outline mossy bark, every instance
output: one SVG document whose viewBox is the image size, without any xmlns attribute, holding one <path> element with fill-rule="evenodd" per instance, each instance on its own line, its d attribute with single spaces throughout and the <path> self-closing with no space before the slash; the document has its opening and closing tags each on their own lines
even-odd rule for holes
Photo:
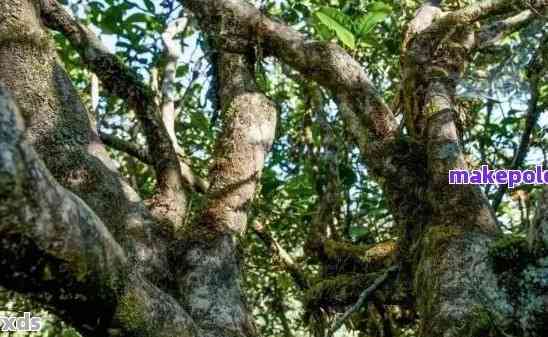
<svg viewBox="0 0 548 337">
<path fill-rule="evenodd" d="M 43 28 L 40 19 L 40 9 L 36 1 L 19 0 L 15 1 L 0 1 L 0 82 L 4 83 L 12 93 L 27 124 L 27 137 L 57 181 L 80 197 L 102 218 L 113 234 L 126 250 L 131 250 L 134 256 L 140 256 L 144 258 L 140 263 L 142 268 L 149 269 L 150 275 L 165 275 L 166 261 L 158 253 L 166 250 L 161 231 L 156 229 L 153 219 L 147 211 L 138 195 L 117 171 L 116 166 L 106 151 L 97 134 L 93 123 L 94 119 L 85 108 L 66 73 L 58 61 L 52 38 Z"/>
<path fill-rule="evenodd" d="M 254 64 L 245 55 L 221 53 L 219 62 L 222 112 L 222 131 L 217 141 L 214 160 L 209 174 L 210 188 L 207 194 L 207 203 L 198 220 L 182 240 L 186 250 L 183 254 L 179 286 L 183 301 L 198 325 L 205 328 L 204 336 L 219 337 L 237 336 L 248 337 L 256 334 L 251 318 L 242 296 L 240 273 L 240 263 L 237 251 L 238 237 L 246 232 L 247 214 L 261 175 L 266 156 L 274 139 L 277 117 L 274 105 L 264 94 L 260 92 L 255 81 Z"/>
<path fill-rule="evenodd" d="M 50 173 L 31 146 L 25 134 L 23 120 L 6 89 L 0 85 L 0 180 L 3 184 L 0 194 L 0 266 L 4 271 L 0 277 L 0 284 L 4 287 L 29 295 L 52 310 L 57 315 L 72 325 L 85 336 L 115 336 L 119 333 L 124 336 L 138 337 L 169 336 L 196 336 L 196 330 L 191 319 L 175 300 L 143 277 L 128 255 L 116 241 L 101 220 L 83 200 L 61 186 Z"/>
</svg>

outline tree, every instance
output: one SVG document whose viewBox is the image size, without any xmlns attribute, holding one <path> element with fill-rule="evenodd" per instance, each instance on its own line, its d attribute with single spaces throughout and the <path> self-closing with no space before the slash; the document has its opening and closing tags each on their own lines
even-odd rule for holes
<svg viewBox="0 0 548 337">
<path fill-rule="evenodd" d="M 365 335 L 402 335 L 406 329 L 419 336 L 541 336 L 548 321 L 546 270 L 548 188 L 539 193 L 535 219 L 523 215 L 524 228 L 501 228 L 510 209 L 496 214 L 506 191 L 467 185 L 448 185 L 448 170 L 475 167 L 469 157 L 478 155 L 485 164 L 512 146 L 513 133 L 520 132 L 520 141 L 507 165 L 522 167 L 531 146 L 544 151 L 546 145 L 536 125 L 546 104 L 548 46 L 545 23 L 548 1 L 483 0 L 470 4 L 459 1 L 427 1 L 420 3 L 338 1 L 329 7 L 322 1 L 266 3 L 260 8 L 241 0 L 185 0 L 181 12 L 175 2 L 123 1 L 89 2 L 85 20 L 77 20 L 57 0 L 0 0 L 0 180 L 1 286 L 29 297 L 86 336 L 259 336 L 253 313 L 259 310 L 253 290 L 268 290 L 274 312 L 255 315 L 278 319 L 286 336 L 293 335 L 291 321 L 284 313 L 287 300 L 302 302 L 305 328 L 316 336 L 332 336 L 343 326 Z M 506 136 L 492 125 L 494 97 L 464 101 L 458 90 L 471 74 L 504 70 L 526 74 L 529 94 L 523 133 L 517 117 Z M 178 42 L 196 31 L 201 30 L 197 44 L 210 64 L 208 87 L 194 85 L 204 77 L 181 64 Z M 120 138 L 95 114 L 117 116 L 131 121 L 131 132 Z M 118 36 L 122 55 L 113 55 L 90 28 L 91 23 Z M 263 267 L 276 263 L 275 277 L 252 276 L 253 260 Z M 192 75 L 188 89 L 181 88 L 180 73 Z M 296 117 L 282 104 L 293 99 Z M 392 27 L 381 26 L 393 10 Z M 199 110 L 211 110 L 211 120 L 205 120 Z M 289 24 L 311 22 L 299 31 Z M 508 59 L 527 60 L 516 68 Z M 282 275 L 289 275 L 292 285 L 283 285 Z M 87 96 L 88 84 L 91 90 L 90 105 L 81 99 Z M 298 248 L 305 253 L 297 260 L 293 255 Z M 188 156 L 191 148 L 206 155 Z M 278 238 L 291 247 L 292 253 L 284 249 Z M 531 48 L 515 51 L 519 42 Z M 488 142 L 504 136 L 507 143 Z M 294 85 L 285 90 L 281 81 Z M 522 193 L 538 193 L 526 187 Z M 155 13 L 159 4 L 166 12 Z"/>
</svg>

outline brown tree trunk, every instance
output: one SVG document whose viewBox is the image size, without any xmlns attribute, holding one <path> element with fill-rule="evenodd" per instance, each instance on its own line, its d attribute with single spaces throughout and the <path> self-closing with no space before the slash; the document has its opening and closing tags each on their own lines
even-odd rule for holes
<svg viewBox="0 0 548 337">
<path fill-rule="evenodd" d="M 257 87 L 253 63 L 248 56 L 258 47 L 331 91 L 342 117 L 365 162 L 382 187 L 401 234 L 399 243 L 384 252 L 387 257 L 373 269 L 400 270 L 399 277 L 383 292 L 406 296 L 405 304 L 414 304 L 419 316 L 421 337 L 510 335 L 539 336 L 548 322 L 547 249 L 547 191 L 543 193 L 527 240 L 501 237 L 493 210 L 478 187 L 448 185 L 447 171 L 466 167 L 455 119 L 455 88 L 470 55 L 485 41 L 492 43 L 493 35 L 477 34 L 470 29 L 480 19 L 519 10 L 545 10 L 548 1 L 517 2 L 506 0 L 481 1 L 457 11 L 443 13 L 429 0 L 411 23 L 402 48 L 403 111 L 410 137 L 400 136 L 395 117 L 360 65 L 343 48 L 329 42 L 308 41 L 305 36 L 269 18 L 243 0 L 188 0 L 183 3 L 198 17 L 205 31 L 218 37 L 223 123 L 210 173 L 206 205 L 197 219 L 176 238 L 166 234 L 166 225 L 177 225 L 186 212 L 186 194 L 173 140 L 154 114 L 158 109 L 148 87 L 134 79 L 118 60 L 97 45 L 90 32 L 59 10 L 54 0 L 0 0 L 0 127 L 0 267 L 5 271 L 0 277 L 0 285 L 33 296 L 87 336 L 205 336 L 216 337 L 257 335 L 242 293 L 238 238 L 246 232 L 247 216 L 276 127 L 276 112 L 272 103 Z M 116 170 L 97 134 L 92 120 L 58 61 L 51 40 L 40 21 L 41 13 L 49 27 L 65 33 L 92 69 L 101 70 L 97 64 L 106 64 L 117 72 L 104 72 L 100 77 L 111 94 L 123 97 L 136 110 L 146 134 L 149 148 L 163 157 L 155 165 L 159 189 L 150 213 L 141 199 Z M 546 47 L 534 57 L 542 58 L 540 69 L 546 70 Z M 125 86 L 116 86 L 114 73 L 119 75 Z M 516 261 L 509 252 L 517 251 L 523 260 Z M 507 19 L 501 27 L 512 27 Z"/>
</svg>

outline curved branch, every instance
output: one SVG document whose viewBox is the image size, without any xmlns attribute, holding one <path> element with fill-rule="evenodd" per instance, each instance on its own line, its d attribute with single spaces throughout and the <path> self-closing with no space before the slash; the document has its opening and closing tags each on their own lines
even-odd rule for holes
<svg viewBox="0 0 548 337">
<path fill-rule="evenodd" d="M 262 55 L 272 55 L 297 70 L 308 79 L 313 80 L 332 91 L 341 106 L 340 110 L 350 132 L 365 153 L 364 157 L 371 167 L 378 168 L 377 173 L 384 176 L 389 173 L 382 161 L 390 155 L 385 146 L 396 137 L 398 130 L 396 119 L 391 111 L 375 88 L 360 64 L 349 55 L 344 49 L 333 43 L 315 41 L 309 40 L 306 36 L 284 24 L 276 22 L 262 14 L 258 9 L 244 1 L 230 0 L 187 0 L 182 3 L 196 14 L 204 31 L 219 33 L 219 42 L 221 48 L 235 52 L 244 53 L 255 45 L 262 49 Z"/>
<path fill-rule="evenodd" d="M 390 275 L 400 268 L 397 266 L 392 266 L 386 270 L 386 272 L 376 279 L 371 286 L 370 286 L 363 291 L 354 305 L 349 308 L 333 325 L 326 336 L 333 336 L 340 328 L 343 324 L 351 315 L 362 307 L 368 297 L 375 291 L 387 280 Z"/>
<path fill-rule="evenodd" d="M 7 92 L 0 86 L 0 215 L 0 248 L 2 273 L 0 277 L 0 284 L 9 289 L 32 295 L 39 301 L 53 309 L 61 317 L 73 325 L 85 336 L 158 336 L 197 335 L 192 321 L 183 309 L 169 296 L 144 279 L 134 267 L 134 263 L 125 253 L 96 214 L 78 197 L 62 187 L 56 182 L 25 138 L 22 118 Z"/>
<path fill-rule="evenodd" d="M 241 235 L 246 231 L 248 211 L 256 192 L 267 154 L 274 140 L 277 117 L 276 110 L 273 104 L 258 88 L 254 78 L 253 63 L 241 54 L 221 53 L 219 62 L 223 120 L 223 129 L 217 140 L 215 155 L 209 174 L 210 187 L 207 193 L 207 202 L 199 220 L 193 224 L 187 236 L 179 242 L 182 246 L 183 256 L 179 259 L 182 273 L 178 281 L 183 294 L 183 301 L 198 325 L 208 327 L 210 331 L 207 336 L 252 336 L 256 335 L 252 320 L 242 298 L 240 266 L 237 251 L 236 235 Z M 223 280 L 219 282 L 219 274 Z"/>
<path fill-rule="evenodd" d="M 150 150 L 155 156 L 154 166 L 157 178 L 157 192 L 152 203 L 155 215 L 176 225 L 181 224 L 186 211 L 187 198 L 181 175 L 181 171 L 177 155 L 164 125 L 156 118 L 160 109 L 155 101 L 153 91 L 142 82 L 134 71 L 124 65 L 115 55 L 111 54 L 94 33 L 76 20 L 55 0 L 41 0 L 42 19 L 47 27 L 60 32 L 68 39 L 78 52 L 87 66 L 100 78 L 104 88 L 112 94 L 126 100 L 130 108 L 134 109 L 136 114 L 140 121 Z"/>
</svg>

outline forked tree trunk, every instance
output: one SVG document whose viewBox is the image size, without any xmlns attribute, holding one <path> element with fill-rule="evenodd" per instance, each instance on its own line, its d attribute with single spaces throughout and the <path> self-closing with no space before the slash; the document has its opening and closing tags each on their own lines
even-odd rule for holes
<svg viewBox="0 0 548 337">
<path fill-rule="evenodd" d="M 455 121 L 455 86 L 480 38 L 471 29 L 472 23 L 485 16 L 528 7 L 506 0 L 485 1 L 445 15 L 430 1 L 419 11 L 404 42 L 402 61 L 404 113 L 411 138 L 400 137 L 395 116 L 373 86 L 360 64 L 335 44 L 308 40 L 305 36 L 280 23 L 272 21 L 246 2 L 233 0 L 188 0 L 183 2 L 199 18 L 203 29 L 219 37 L 223 130 L 218 140 L 210 175 L 206 206 L 196 221 L 177 238 L 164 235 L 164 217 L 151 215 L 135 191 L 120 177 L 97 135 L 92 120 L 56 58 L 52 41 L 40 22 L 40 6 L 53 0 L 0 0 L 0 81 L 6 86 L 0 88 L 0 249 L 0 285 L 34 296 L 86 336 L 174 336 L 249 337 L 257 334 L 242 295 L 237 239 L 246 232 L 247 216 L 267 154 L 274 139 L 276 113 L 272 103 L 257 87 L 250 51 L 257 46 L 333 92 L 342 117 L 363 158 L 382 187 L 401 234 L 399 289 L 406 289 L 420 316 L 420 337 L 445 337 L 507 335 L 540 336 L 548 322 L 547 199 L 545 190 L 528 240 L 500 237 L 494 213 L 480 189 L 475 187 L 447 185 L 448 170 L 466 167 Z M 141 123 L 151 122 L 148 141 L 157 141 L 167 165 L 155 167 L 166 179 L 159 179 L 171 200 L 185 201 L 176 162 L 169 164 L 174 152 L 151 116 L 152 107 L 141 107 Z M 535 10 L 546 8 L 546 0 L 528 3 Z M 72 31 L 72 43 L 85 43 L 77 31 Z M 120 94 L 136 103 L 131 90 Z M 176 204 L 175 219 L 186 206 Z M 79 52 L 90 51 L 80 45 Z M 85 62 L 94 62 L 88 54 Z"/>
</svg>

